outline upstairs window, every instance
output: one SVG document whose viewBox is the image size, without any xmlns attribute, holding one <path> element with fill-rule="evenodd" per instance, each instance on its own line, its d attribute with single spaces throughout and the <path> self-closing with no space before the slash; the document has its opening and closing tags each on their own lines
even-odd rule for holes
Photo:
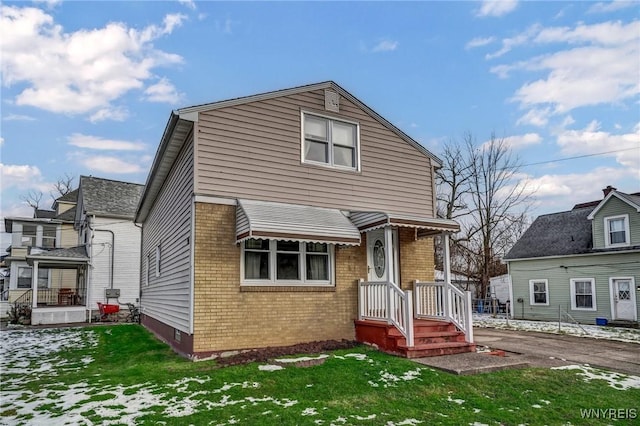
<svg viewBox="0 0 640 426">
<path fill-rule="evenodd" d="M 331 285 L 333 264 L 332 251 L 332 246 L 324 243 L 311 243 L 269 240 L 250 239 L 242 242 L 242 258 L 243 284 L 250 285 Z"/>
<path fill-rule="evenodd" d="M 359 170 L 359 124 L 302 112 L 302 159 L 303 163 L 320 164 L 340 168 Z"/>
<path fill-rule="evenodd" d="M 47 248 L 56 248 L 56 242 L 57 226 L 45 225 L 43 227 L 42 247 Z"/>
<path fill-rule="evenodd" d="M 36 240 L 37 230 L 37 226 L 32 224 L 23 224 L 22 229 L 22 238 L 21 236 L 22 247 L 35 247 L 37 243 Z"/>
<path fill-rule="evenodd" d="M 619 216 L 607 217 L 604 219 L 605 231 L 605 244 L 607 247 L 630 246 L 629 228 L 628 215 L 623 215 Z"/>
</svg>

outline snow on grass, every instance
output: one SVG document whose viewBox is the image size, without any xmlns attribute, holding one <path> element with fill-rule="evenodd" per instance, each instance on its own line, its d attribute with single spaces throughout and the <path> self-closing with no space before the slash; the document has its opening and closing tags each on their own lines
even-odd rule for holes
<svg viewBox="0 0 640 426">
<path fill-rule="evenodd" d="M 524 331 L 531 331 L 558 334 L 562 334 L 611 340 L 640 343 L 640 330 L 627 328 L 601 326 L 582 324 L 579 326 L 575 324 L 562 322 L 559 327 L 557 322 L 519 320 L 502 318 L 498 317 L 494 318 L 488 315 L 474 315 L 473 320 L 474 327 L 504 329 Z"/>
<path fill-rule="evenodd" d="M 319 414 L 317 410 L 314 408 L 306 408 L 302 411 L 301 415 L 304 416 L 315 416 Z"/>
<path fill-rule="evenodd" d="M 554 367 L 551 369 L 564 370 L 579 370 L 578 374 L 584 377 L 584 381 L 597 380 L 603 380 L 608 382 L 609 386 L 615 389 L 621 390 L 634 389 L 640 389 L 640 377 L 638 376 L 628 375 L 594 368 L 587 365 L 567 365 L 569 366 Z"/>
<path fill-rule="evenodd" d="M 285 368 L 279 365 L 261 365 L 257 368 L 261 371 L 275 371 L 284 369 Z"/>
<path fill-rule="evenodd" d="M 377 381 L 371 380 L 367 382 L 373 387 L 377 387 L 381 386 L 385 388 L 390 387 L 396 387 L 398 382 L 415 380 L 420 378 L 422 368 L 419 367 L 414 370 L 410 370 L 406 372 L 399 376 L 391 373 L 386 370 L 379 371 L 380 378 Z"/>
<path fill-rule="evenodd" d="M 276 362 L 283 363 L 295 363 L 309 361 L 319 360 L 324 359 L 329 357 L 329 355 L 323 354 L 320 355 L 316 357 L 309 357 L 305 356 L 294 358 L 287 358 L 275 359 Z"/>
</svg>

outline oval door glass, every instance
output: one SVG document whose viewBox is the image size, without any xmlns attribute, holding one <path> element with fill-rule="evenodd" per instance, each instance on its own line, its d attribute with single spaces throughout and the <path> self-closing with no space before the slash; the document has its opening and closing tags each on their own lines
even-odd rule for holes
<svg viewBox="0 0 640 426">
<path fill-rule="evenodd" d="M 373 260 L 375 273 L 378 278 L 382 278 L 385 273 L 385 254 L 384 243 L 379 239 L 377 239 L 374 244 L 373 251 Z"/>
</svg>

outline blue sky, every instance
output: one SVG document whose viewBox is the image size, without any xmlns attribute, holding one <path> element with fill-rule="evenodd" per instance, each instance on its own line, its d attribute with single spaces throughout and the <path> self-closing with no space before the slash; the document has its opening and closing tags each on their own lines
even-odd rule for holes
<svg viewBox="0 0 640 426">
<path fill-rule="evenodd" d="M 86 2 L 74 1 L 2 2 L 0 45 L 2 51 L 1 140 L 2 216 L 31 215 L 19 198 L 30 190 L 43 190 L 47 207 L 52 183 L 65 174 L 94 176 L 143 183 L 172 109 L 332 79 L 437 155 L 446 141 L 470 132 L 482 143 L 493 133 L 506 139 L 524 165 L 577 156 L 585 158 L 524 167 L 518 177 L 536 189 L 534 215 L 570 209 L 574 203 L 599 199 L 605 186 L 612 185 L 625 192 L 640 192 L 640 8 L 637 2 L 510 2 L 252 2 L 136 1 Z"/>
</svg>

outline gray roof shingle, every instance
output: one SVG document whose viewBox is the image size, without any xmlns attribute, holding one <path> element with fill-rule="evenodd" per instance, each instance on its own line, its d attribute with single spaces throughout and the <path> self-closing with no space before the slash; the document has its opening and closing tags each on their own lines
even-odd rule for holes
<svg viewBox="0 0 640 426">
<path fill-rule="evenodd" d="M 505 260 L 577 254 L 590 252 L 593 247 L 591 221 L 586 218 L 593 211 L 594 205 L 589 207 L 577 208 L 570 211 L 543 215 L 537 218 L 512 248 L 505 257 Z"/>
<path fill-rule="evenodd" d="M 85 246 L 77 246 L 75 247 L 54 249 L 48 250 L 38 250 L 38 252 L 32 253 L 29 254 L 29 257 L 56 258 L 65 259 L 84 259 L 88 260 L 88 256 L 87 251 Z"/>
<path fill-rule="evenodd" d="M 84 209 L 88 214 L 115 217 L 134 218 L 137 206 L 143 190 L 145 186 L 139 184 L 105 179 L 86 176 L 80 176 L 80 189 L 82 196 Z"/>
</svg>

